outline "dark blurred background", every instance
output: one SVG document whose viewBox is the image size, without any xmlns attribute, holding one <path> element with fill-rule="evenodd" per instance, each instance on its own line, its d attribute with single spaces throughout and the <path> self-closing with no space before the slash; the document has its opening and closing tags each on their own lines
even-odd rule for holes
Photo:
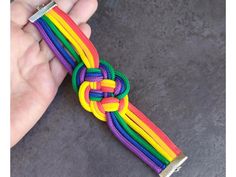
<svg viewBox="0 0 236 177">
<path fill-rule="evenodd" d="M 92 40 L 100 53 L 101 57 L 110 62 L 114 67 L 127 75 L 131 83 L 130 100 L 153 120 L 189 157 L 181 170 L 173 176 L 190 177 L 225 177 L 225 0 L 219 0 L 100 0 L 98 10 L 93 18 L 89 22 L 92 27 Z M 68 76 L 60 88 L 55 99 L 42 118 L 35 126 L 11 151 L 11 177 L 133 177 L 153 177 L 157 175 L 119 142 L 113 136 L 106 125 L 98 120 L 91 114 L 83 110 L 72 88 L 70 78 Z"/>
</svg>

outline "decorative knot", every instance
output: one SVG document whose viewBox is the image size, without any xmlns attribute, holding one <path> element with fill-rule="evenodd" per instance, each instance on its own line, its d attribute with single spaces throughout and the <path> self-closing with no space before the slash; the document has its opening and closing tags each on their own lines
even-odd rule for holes
<svg viewBox="0 0 236 177">
<path fill-rule="evenodd" d="M 91 112 L 99 119 L 106 122 L 106 112 L 113 112 L 117 111 L 121 114 L 125 114 L 128 108 L 128 94 L 130 90 L 130 85 L 128 80 L 126 76 L 120 72 L 115 70 L 110 64 L 103 60 L 100 60 L 99 68 L 88 68 L 82 63 L 76 66 L 73 72 L 72 77 L 72 83 L 74 91 L 77 93 L 81 104 L 85 110 Z"/>
</svg>

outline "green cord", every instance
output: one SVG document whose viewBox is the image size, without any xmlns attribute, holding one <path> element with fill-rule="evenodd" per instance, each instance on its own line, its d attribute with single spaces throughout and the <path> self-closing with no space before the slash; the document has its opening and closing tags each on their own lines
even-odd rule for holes
<svg viewBox="0 0 236 177">
<path fill-rule="evenodd" d="M 122 73 L 118 71 L 115 71 L 115 75 L 121 78 L 124 82 L 125 87 L 125 91 L 122 93 L 116 96 L 120 101 L 122 99 L 129 93 L 130 89 L 130 85 L 129 81 L 126 76 Z"/>
<path fill-rule="evenodd" d="M 75 50 L 68 41 L 63 35 L 51 21 L 48 17 L 44 15 L 42 18 L 43 18 L 43 21 L 44 19 L 53 32 L 58 38 L 65 47 L 69 52 L 75 59 L 78 63 L 82 62 L 81 58 L 80 57 L 76 52 Z"/>
<path fill-rule="evenodd" d="M 100 59 L 100 64 L 102 64 L 108 69 L 106 70 L 110 72 L 106 72 L 108 73 L 108 78 L 112 79 L 110 80 L 115 80 L 115 73 L 114 69 L 111 64 L 106 61 L 102 59 Z"/>
<path fill-rule="evenodd" d="M 163 163 L 166 165 L 168 165 L 170 162 L 158 152 L 148 143 L 141 137 L 130 128 L 123 119 L 117 111 L 115 113 L 114 111 L 115 117 L 116 115 L 118 121 L 128 134 L 141 145 L 144 147 L 152 154 L 157 158 Z"/>
<path fill-rule="evenodd" d="M 77 94 L 79 89 L 79 87 L 78 89 L 77 80 L 77 73 L 84 65 L 84 63 L 82 62 L 78 64 L 75 68 L 72 74 L 72 85 L 73 89 Z"/>
</svg>

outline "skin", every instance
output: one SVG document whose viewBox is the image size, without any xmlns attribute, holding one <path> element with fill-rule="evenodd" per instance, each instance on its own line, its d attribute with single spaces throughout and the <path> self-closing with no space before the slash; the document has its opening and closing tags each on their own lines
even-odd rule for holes
<svg viewBox="0 0 236 177">
<path fill-rule="evenodd" d="M 11 80 L 11 147 L 21 140 L 27 132 L 31 129 L 42 116 L 55 96 L 59 87 L 66 75 L 65 69 L 55 57 L 41 37 L 36 29 L 32 24 L 28 22 L 28 18 L 35 12 L 35 7 L 48 2 L 47 0 L 16 0 L 11 3 Z M 90 37 L 91 31 L 90 26 L 85 22 L 93 15 L 97 8 L 97 0 L 55 0 L 60 8 L 64 11 L 68 13 L 87 37 Z"/>
</svg>

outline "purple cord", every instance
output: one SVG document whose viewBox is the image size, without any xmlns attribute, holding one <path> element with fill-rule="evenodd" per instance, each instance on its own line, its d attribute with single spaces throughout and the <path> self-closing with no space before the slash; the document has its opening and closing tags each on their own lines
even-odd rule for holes
<svg viewBox="0 0 236 177">
<path fill-rule="evenodd" d="M 104 79 L 107 79 L 107 72 L 105 68 L 104 70 L 104 67 L 100 65 L 99 69 L 100 68 L 101 69 Z"/>
<path fill-rule="evenodd" d="M 122 144 L 123 144 L 131 151 L 135 154 L 142 160 L 157 173 L 159 174 L 160 173 L 162 169 L 159 167 L 147 157 L 138 149 L 122 136 L 119 132 L 115 127 L 113 124 L 110 114 L 111 113 L 106 113 L 107 123 L 110 129 L 114 135 L 114 136 L 118 138 Z"/>
<path fill-rule="evenodd" d="M 80 76 L 79 74 L 80 80 L 80 84 L 84 82 L 86 80 L 84 80 L 86 72 L 86 68 L 84 67 L 83 67 L 80 72 Z"/>
<path fill-rule="evenodd" d="M 118 79 L 114 80 L 116 81 L 116 87 L 114 91 L 114 95 L 118 95 L 120 93 L 121 87 L 121 81 Z"/>
<path fill-rule="evenodd" d="M 70 74 L 72 74 L 72 70 L 73 71 L 71 67 L 59 52 L 49 38 L 42 28 L 40 24 L 37 21 L 33 23 L 38 30 L 45 41 L 48 45 L 49 47 L 53 52 L 57 58 L 64 66 L 69 73 Z"/>
</svg>

